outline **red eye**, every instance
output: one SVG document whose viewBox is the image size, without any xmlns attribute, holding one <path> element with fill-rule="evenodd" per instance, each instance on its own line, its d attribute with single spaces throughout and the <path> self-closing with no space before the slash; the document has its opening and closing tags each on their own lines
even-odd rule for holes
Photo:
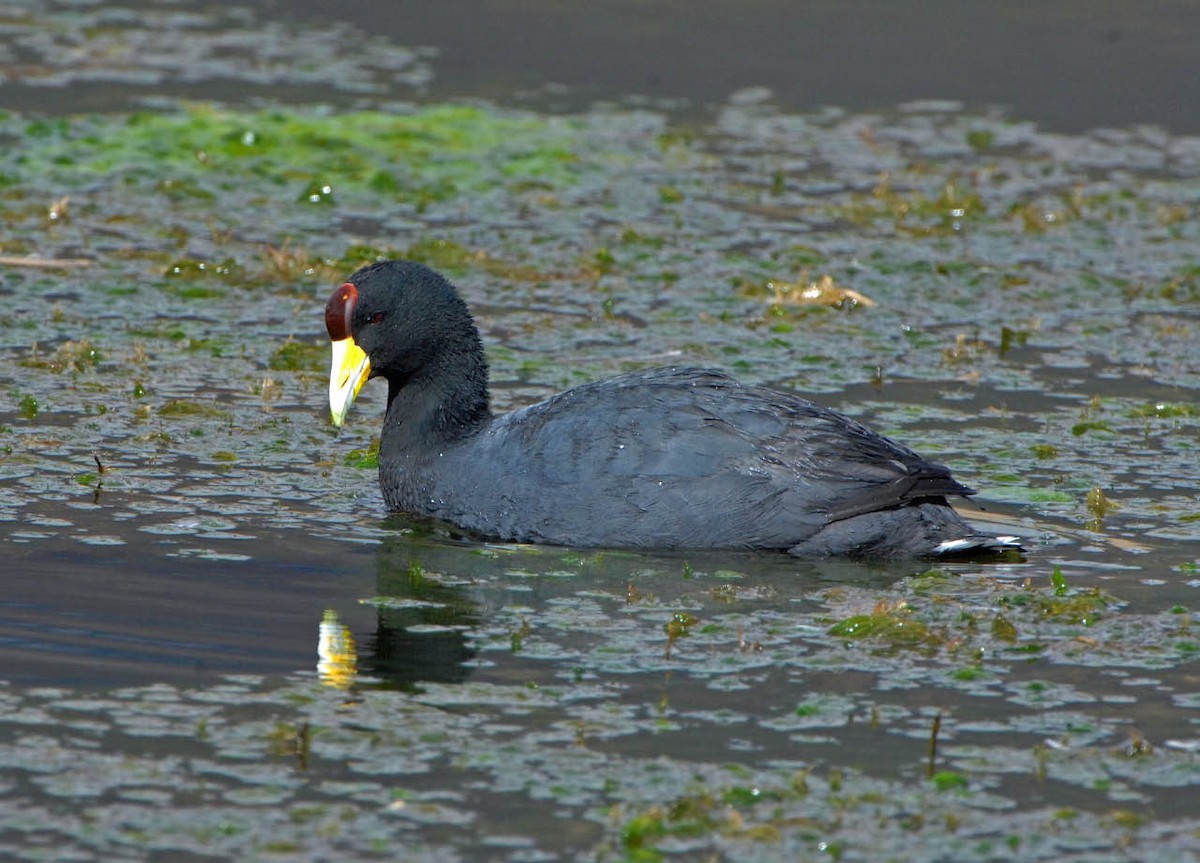
<svg viewBox="0 0 1200 863">
<path fill-rule="evenodd" d="M 384 312 L 376 312 L 369 317 L 367 321 L 368 324 L 377 324 L 383 321 L 384 317 Z"/>
</svg>

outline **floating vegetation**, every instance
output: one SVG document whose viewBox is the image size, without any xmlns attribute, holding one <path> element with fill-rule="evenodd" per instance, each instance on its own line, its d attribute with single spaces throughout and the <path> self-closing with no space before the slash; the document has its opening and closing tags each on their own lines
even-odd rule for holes
<svg viewBox="0 0 1200 863">
<path fill-rule="evenodd" d="M 27 124 L 23 132 L 39 144 L 15 165 L 16 179 L 71 171 L 114 180 L 123 174 L 136 183 L 151 165 L 168 174 L 174 186 L 155 178 L 150 188 L 177 196 L 178 184 L 188 184 L 203 194 L 191 196 L 196 205 L 226 193 L 237 178 L 294 189 L 294 203 L 332 203 L 334 189 L 369 193 L 412 202 L 442 200 L 463 192 L 482 190 L 490 160 L 503 159 L 504 175 L 512 180 L 534 178 L 561 181 L 571 177 L 573 158 L 568 127 L 515 117 L 506 117 L 470 106 L 435 106 L 404 114 L 376 112 L 341 113 L 335 117 L 319 112 L 268 110 L 246 113 L 193 104 L 178 112 L 133 114 L 119 127 L 99 136 L 98 125 L 110 122 L 96 117 Z M 539 148 L 530 148 L 530 134 L 550 132 Z"/>
<path fill-rule="evenodd" d="M 863 307 L 869 308 L 877 305 L 875 301 L 855 290 L 838 285 L 830 275 L 824 274 L 815 280 L 796 282 L 772 281 L 767 283 L 767 288 L 770 292 L 769 300 L 771 313 L 781 313 L 785 307 L 799 305 L 815 305 L 830 306 L 844 310 L 848 310 Z"/>
<path fill-rule="evenodd" d="M 1150 417 L 1162 419 L 1182 419 L 1200 416 L 1200 406 L 1189 403 L 1175 403 L 1159 402 L 1130 409 L 1130 415 L 1136 417 Z"/>
<path fill-rule="evenodd" d="M 50 356 L 40 353 L 35 342 L 29 356 L 21 364 L 29 368 L 44 369 L 57 374 L 66 371 L 82 372 L 93 368 L 101 359 L 101 353 L 89 339 L 67 341 L 58 346 Z"/>
<path fill-rule="evenodd" d="M 870 614 L 853 615 L 838 622 L 829 629 L 829 635 L 855 640 L 869 639 L 886 643 L 894 647 L 909 647 L 927 643 L 940 641 L 924 622 L 913 618 L 906 606 L 892 607 L 883 603 Z"/>
<path fill-rule="evenodd" d="M 860 225 L 865 225 L 880 219 L 889 219 L 896 232 L 918 237 L 942 236 L 960 232 L 969 221 L 976 221 L 988 214 L 982 196 L 970 187 L 972 180 L 955 175 L 948 178 L 933 193 L 917 188 L 897 188 L 899 179 L 890 172 L 883 172 L 869 196 L 856 195 L 851 204 L 832 208 L 834 215 Z M 903 178 L 915 187 L 928 184 L 928 180 L 919 176 Z"/>
<path fill-rule="evenodd" d="M 272 353 L 267 365 L 271 370 L 321 372 L 325 371 L 329 362 L 329 349 L 327 344 L 320 344 L 313 342 L 302 342 L 290 339 Z"/>
<path fill-rule="evenodd" d="M 1100 420 L 1090 420 L 1073 424 L 1070 430 L 1072 435 L 1077 437 L 1094 432 L 1112 432 L 1113 428 L 1109 422 Z"/>
<path fill-rule="evenodd" d="M 1057 589 L 1047 592 L 1024 590 L 1002 595 L 997 600 L 998 605 L 1012 612 L 1019 610 L 1032 611 L 1037 619 L 1048 620 L 1058 623 L 1092 626 L 1113 605 L 1113 598 L 1097 588 L 1060 594 Z"/>
<path fill-rule="evenodd" d="M 366 448 L 351 449 L 343 458 L 343 463 L 348 467 L 360 470 L 377 470 L 379 465 L 379 452 L 380 442 L 378 437 L 374 437 Z"/>
<path fill-rule="evenodd" d="M 184 399 L 172 399 L 158 407 L 158 415 L 173 418 L 196 418 L 229 420 L 232 416 L 230 412 L 210 403 Z"/>
<path fill-rule="evenodd" d="M 1004 357 L 1015 347 L 1022 347 L 1026 344 L 1030 334 L 1025 330 L 1016 330 L 1006 326 L 1002 326 L 998 350 L 1000 357 Z"/>
<path fill-rule="evenodd" d="M 1099 487 L 1093 487 L 1087 493 L 1085 500 L 1087 509 L 1096 520 L 1102 520 L 1107 514 L 1118 509 L 1118 505 Z"/>
</svg>

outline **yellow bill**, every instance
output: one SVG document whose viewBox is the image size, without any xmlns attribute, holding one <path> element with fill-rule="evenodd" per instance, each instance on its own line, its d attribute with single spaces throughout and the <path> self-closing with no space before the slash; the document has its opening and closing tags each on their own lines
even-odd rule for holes
<svg viewBox="0 0 1200 863">
<path fill-rule="evenodd" d="M 370 373 L 370 362 L 366 354 L 354 341 L 352 336 L 332 342 L 332 357 L 329 392 L 331 418 L 334 425 L 340 427 L 343 423 L 346 415 Z"/>
</svg>

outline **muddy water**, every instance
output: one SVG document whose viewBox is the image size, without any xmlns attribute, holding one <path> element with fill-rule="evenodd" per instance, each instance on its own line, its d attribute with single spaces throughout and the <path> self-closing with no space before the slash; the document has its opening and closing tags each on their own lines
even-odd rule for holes
<svg viewBox="0 0 1200 863">
<path fill-rule="evenodd" d="M 995 113 L 917 97 L 996 98 L 947 87 L 801 104 L 764 71 L 777 91 L 654 93 L 614 76 L 608 105 L 585 109 L 586 87 L 562 92 L 558 110 L 447 106 L 438 63 L 464 88 L 466 67 L 362 23 L 369 7 L 350 5 L 347 25 L 282 21 L 272 8 L 48 4 L 3 11 L 10 114 L 0 119 L 0 255 L 60 262 L 0 266 L 0 536 L 0 857 L 7 859 L 694 859 L 1189 860 L 1197 837 L 1200 513 L 1197 508 L 1200 141 L 1152 112 L 1037 126 L 1042 108 Z M 331 284 L 379 254 L 416 256 L 453 275 L 480 317 L 500 410 L 618 370 L 664 362 L 723 366 L 746 380 L 799 389 L 939 458 L 982 493 L 967 515 L 1028 538 L 1025 561 L 941 566 L 795 562 L 777 555 L 623 553 L 475 543 L 383 511 L 370 456 L 384 393 L 369 385 L 340 434 L 327 424 L 321 308 Z M 693 96 L 685 111 L 615 96 Z M 1163 3 L 1158 22 L 1167 33 L 1182 8 Z"/>
</svg>

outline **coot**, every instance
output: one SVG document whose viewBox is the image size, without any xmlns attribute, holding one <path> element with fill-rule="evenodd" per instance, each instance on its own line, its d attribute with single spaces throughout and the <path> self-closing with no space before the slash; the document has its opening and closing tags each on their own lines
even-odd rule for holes
<svg viewBox="0 0 1200 863">
<path fill-rule="evenodd" d="M 439 273 L 412 261 L 385 261 L 362 268 L 332 294 L 324 314 L 334 347 L 329 396 L 333 422 L 339 426 L 365 380 L 381 375 L 389 385 L 379 456 L 379 478 L 385 502 L 393 509 L 444 520 L 470 532 L 501 540 L 592 547 L 776 549 L 803 556 L 847 555 L 867 557 L 933 556 L 1019 549 L 1016 537 L 978 534 L 951 509 L 946 497 L 974 494 L 944 467 L 842 415 L 787 392 L 744 385 L 717 370 L 679 367 L 645 369 L 572 388 L 541 402 L 497 417 L 489 407 L 487 359 L 474 320 L 454 286 Z"/>
</svg>

